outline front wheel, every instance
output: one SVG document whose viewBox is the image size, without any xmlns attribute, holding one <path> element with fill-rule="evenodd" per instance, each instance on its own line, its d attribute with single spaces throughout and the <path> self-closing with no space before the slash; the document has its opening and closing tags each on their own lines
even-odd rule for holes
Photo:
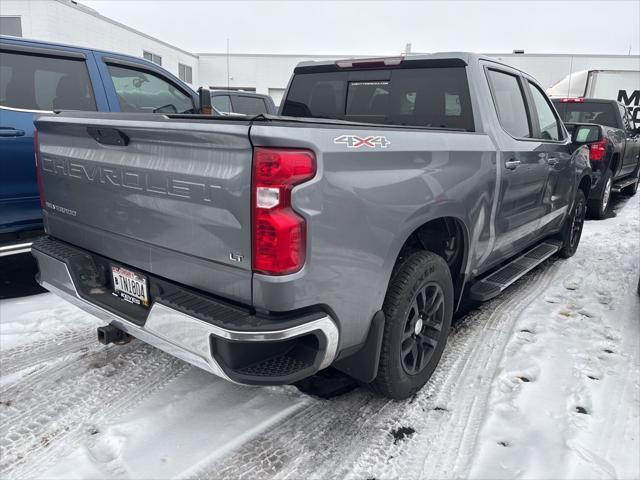
<svg viewBox="0 0 640 480">
<path fill-rule="evenodd" d="M 453 286 L 449 267 L 442 257 L 427 251 L 418 251 L 405 260 L 390 282 L 383 307 L 385 315 L 385 325 L 377 376 L 370 385 L 373 390 L 388 397 L 399 400 L 407 398 L 424 386 L 433 373 L 443 353 L 451 323 L 453 312 Z"/>
<path fill-rule="evenodd" d="M 583 191 L 578 188 L 572 209 L 563 226 L 560 236 L 563 245 L 559 251 L 559 256 L 563 258 L 568 258 L 574 255 L 578 247 L 580 240 L 584 224 L 584 220 L 586 212 L 586 199 Z"/>
</svg>

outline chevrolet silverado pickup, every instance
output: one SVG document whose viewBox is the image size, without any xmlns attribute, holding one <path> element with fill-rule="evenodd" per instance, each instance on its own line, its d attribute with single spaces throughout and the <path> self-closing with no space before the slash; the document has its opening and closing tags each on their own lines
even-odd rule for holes
<svg viewBox="0 0 640 480">
<path fill-rule="evenodd" d="M 481 302 L 498 295 L 513 282 L 552 255 L 571 256 L 578 248 L 591 180 L 587 148 L 571 139 L 547 96 L 531 76 L 485 57 L 469 54 L 438 54 L 422 56 L 299 64 L 294 71 L 279 116 L 229 117 L 68 112 L 37 117 L 37 164 L 47 237 L 35 242 L 32 251 L 39 263 L 39 284 L 109 323 L 97 332 L 103 344 L 134 336 L 232 382 L 254 385 L 292 384 L 332 365 L 383 395 L 402 400 L 426 384 L 443 354 L 452 317 L 464 297 Z M 576 127 L 575 138 L 589 137 Z"/>
<path fill-rule="evenodd" d="M 567 128 L 571 133 L 574 122 L 598 124 L 602 126 L 600 135 L 589 145 L 592 170 L 592 188 L 587 200 L 588 213 L 592 218 L 601 219 L 606 217 L 610 199 L 612 192 L 619 192 L 632 196 L 637 192 L 640 176 L 640 128 L 635 125 L 628 109 L 622 104 L 614 100 L 586 98 L 561 98 L 552 100 L 560 116 L 564 121 Z"/>
</svg>

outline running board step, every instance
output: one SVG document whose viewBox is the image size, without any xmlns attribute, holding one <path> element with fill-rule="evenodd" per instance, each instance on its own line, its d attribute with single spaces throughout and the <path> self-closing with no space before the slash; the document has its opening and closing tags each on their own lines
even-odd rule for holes
<svg viewBox="0 0 640 480">
<path fill-rule="evenodd" d="M 632 177 L 634 178 L 628 178 L 620 181 L 616 183 L 612 186 L 612 192 L 618 193 L 624 188 L 634 184 L 637 180 L 636 177 Z"/>
<path fill-rule="evenodd" d="M 561 248 L 562 244 L 560 241 L 552 240 L 548 240 L 538 245 L 486 277 L 474 283 L 470 290 L 470 299 L 484 302 L 496 296 L 520 278 L 554 254 Z"/>
</svg>

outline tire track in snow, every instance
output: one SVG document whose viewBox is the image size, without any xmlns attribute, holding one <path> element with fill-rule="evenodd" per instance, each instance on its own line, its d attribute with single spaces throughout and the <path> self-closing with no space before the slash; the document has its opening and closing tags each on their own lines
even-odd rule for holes
<svg viewBox="0 0 640 480">
<path fill-rule="evenodd" d="M 402 402 L 395 402 L 380 398 L 363 389 L 332 400 L 317 400 L 280 424 L 240 447 L 229 456 L 201 468 L 194 473 L 194 478 L 342 478 L 351 476 L 355 478 L 418 478 L 426 473 L 427 477 L 439 477 L 464 473 L 468 459 L 457 459 L 456 455 L 463 445 L 473 445 L 481 422 L 491 383 L 513 324 L 522 310 L 545 289 L 559 267 L 553 262 L 547 262 L 499 297 L 457 323 L 453 328 L 441 363 L 429 383 L 412 399 Z M 391 430 L 408 425 L 418 431 L 413 438 L 394 442 Z M 470 388 L 477 388 L 477 396 L 467 395 Z M 465 400 L 462 405 L 455 405 L 457 396 Z M 433 461 L 425 463 L 427 457 Z"/>
<path fill-rule="evenodd" d="M 190 368 L 187 364 L 152 347 L 135 341 L 124 347 L 106 348 L 93 354 L 78 358 L 70 364 L 63 362 L 59 367 L 28 378 L 2 393 L 3 403 L 0 407 L 0 472 L 4 478 L 33 478 L 49 464 L 74 449 L 82 438 L 95 433 L 95 426 L 104 419 L 125 413 L 151 394 L 160 389 Z"/>
<path fill-rule="evenodd" d="M 427 390 L 419 392 L 411 406 L 398 405 L 397 415 L 386 419 L 385 426 L 379 430 L 387 434 L 375 439 L 387 448 L 377 448 L 383 455 L 371 455 L 365 451 L 352 471 L 354 478 L 374 477 L 379 478 L 451 478 L 464 477 L 468 469 L 468 465 L 484 414 L 490 392 L 490 388 L 512 328 L 521 312 L 547 287 L 559 267 L 554 261 L 546 263 L 513 286 L 500 297 L 481 306 L 480 311 L 465 318 L 457 331 L 444 363 L 438 368 L 439 378 L 429 384 Z M 388 432 L 401 426 L 409 426 L 417 431 L 411 439 L 390 446 Z M 475 395 L 469 395 L 469 390 L 475 390 Z"/>
<path fill-rule="evenodd" d="M 57 362 L 65 360 L 67 356 L 88 353 L 92 346 L 99 348 L 94 329 L 83 329 L 63 333 L 54 337 L 49 337 L 16 347 L 0 353 L 1 372 L 3 377 L 50 362 Z"/>
</svg>

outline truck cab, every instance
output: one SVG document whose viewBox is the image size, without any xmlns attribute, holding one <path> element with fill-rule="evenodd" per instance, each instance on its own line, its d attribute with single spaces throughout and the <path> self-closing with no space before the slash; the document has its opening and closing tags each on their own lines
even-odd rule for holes
<svg viewBox="0 0 640 480">
<path fill-rule="evenodd" d="M 42 216 L 35 170 L 33 142 L 34 130 L 33 120 L 35 114 L 66 110 L 105 112 L 133 112 L 194 113 L 198 104 L 198 94 L 189 86 L 159 66 L 144 59 L 115 53 L 6 36 L 0 36 L 0 150 L 2 160 L 0 164 L 0 257 L 29 251 L 31 238 L 42 232 Z"/>
</svg>

